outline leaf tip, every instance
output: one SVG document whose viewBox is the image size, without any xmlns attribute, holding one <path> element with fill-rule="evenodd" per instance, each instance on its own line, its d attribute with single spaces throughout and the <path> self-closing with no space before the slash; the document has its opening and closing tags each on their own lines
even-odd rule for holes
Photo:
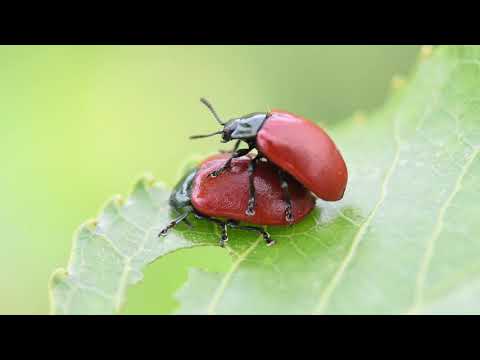
<svg viewBox="0 0 480 360">
<path fill-rule="evenodd" d="M 154 176 L 150 173 L 145 173 L 134 183 L 132 194 L 133 194 L 138 191 L 143 191 L 154 187 L 157 185 L 157 181 Z"/>
<path fill-rule="evenodd" d="M 433 46 L 431 45 L 423 45 L 420 50 L 420 60 L 425 60 L 429 58 L 432 55 L 433 51 Z"/>
<path fill-rule="evenodd" d="M 145 186 L 150 188 L 155 186 L 156 180 L 154 176 L 150 173 L 147 173 L 142 176 L 141 180 Z"/>
<path fill-rule="evenodd" d="M 406 79 L 403 76 L 399 75 L 394 75 L 391 81 L 391 88 L 394 90 L 398 90 L 404 87 L 406 83 Z"/>
<path fill-rule="evenodd" d="M 367 120 L 367 118 L 364 112 L 362 111 L 356 111 L 353 116 L 353 119 L 354 123 L 361 125 L 365 123 Z"/>
<path fill-rule="evenodd" d="M 98 225 L 98 220 L 96 219 L 89 219 L 80 227 L 91 232 L 95 232 Z M 81 228 L 80 231 L 78 232 L 81 232 Z"/>
<path fill-rule="evenodd" d="M 118 207 L 122 207 L 125 203 L 125 197 L 122 195 L 118 194 L 113 197 L 112 202 Z"/>
<path fill-rule="evenodd" d="M 50 309 L 50 314 L 53 315 L 57 314 L 57 305 L 55 299 L 54 292 L 57 287 L 65 282 L 69 274 L 68 273 L 66 269 L 62 268 L 57 268 L 51 275 L 48 284 L 48 289 Z"/>
<path fill-rule="evenodd" d="M 66 269 L 62 268 L 58 268 L 51 274 L 49 282 L 50 286 L 50 289 L 52 289 L 56 287 L 59 284 L 65 281 L 65 280 L 68 276 L 68 272 Z"/>
</svg>

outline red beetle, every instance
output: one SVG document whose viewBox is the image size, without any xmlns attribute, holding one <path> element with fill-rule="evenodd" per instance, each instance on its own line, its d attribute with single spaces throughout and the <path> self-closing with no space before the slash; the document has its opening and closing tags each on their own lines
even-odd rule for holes
<svg viewBox="0 0 480 360">
<path fill-rule="evenodd" d="M 232 119 L 227 122 L 222 122 L 210 103 L 204 99 L 200 100 L 208 107 L 216 119 L 224 128 L 220 131 L 206 135 L 191 136 L 192 139 L 202 138 L 222 134 L 222 142 L 237 141 L 230 158 L 217 170 L 211 173 L 211 177 L 216 177 L 230 167 L 232 159 L 248 154 L 252 149 L 257 149 L 258 155 L 251 161 L 250 170 L 251 175 L 255 170 L 255 163 L 262 158 L 266 158 L 280 168 L 279 177 L 285 177 L 283 171 L 293 176 L 308 189 L 321 199 L 327 201 L 337 201 L 343 197 L 348 179 L 348 171 L 343 158 L 335 144 L 326 132 L 313 122 L 288 112 L 275 110 L 268 113 L 255 113 Z M 250 196 L 246 211 L 247 216 L 255 216 L 255 189 L 252 185 L 249 190 Z M 287 221 L 293 222 L 293 215 L 287 199 L 285 215 Z M 238 149 L 241 140 L 248 144 L 248 149 Z M 286 195 L 288 199 L 288 188 L 284 188 Z"/>
<path fill-rule="evenodd" d="M 248 171 L 252 159 L 246 155 L 231 161 L 230 171 L 220 178 L 212 179 L 209 175 L 220 168 L 231 156 L 227 154 L 221 154 L 210 157 L 197 168 L 189 172 L 177 185 L 171 195 L 169 202 L 171 207 L 182 214 L 161 231 L 160 235 L 165 236 L 169 230 L 182 221 L 190 225 L 186 217 L 191 214 L 198 218 L 208 220 L 220 225 L 222 232 L 221 245 L 228 240 L 227 227 L 259 232 L 269 245 L 273 244 L 269 234 L 260 227 L 240 225 L 240 221 L 261 225 L 287 225 L 284 214 L 285 200 L 281 182 L 277 175 L 276 168 L 271 163 L 260 161 L 252 178 Z M 308 190 L 291 177 L 287 176 L 285 180 L 290 190 L 292 210 L 296 222 L 301 220 L 310 213 L 315 206 L 315 199 Z M 249 199 L 249 190 L 250 179 L 252 179 L 256 190 L 257 212 L 252 216 L 247 216 L 244 211 Z M 229 219 L 224 221 L 217 218 Z"/>
</svg>

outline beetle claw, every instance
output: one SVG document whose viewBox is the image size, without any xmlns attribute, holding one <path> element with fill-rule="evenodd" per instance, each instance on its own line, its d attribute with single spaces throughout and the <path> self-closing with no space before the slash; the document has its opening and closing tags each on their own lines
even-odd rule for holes
<svg viewBox="0 0 480 360">
<path fill-rule="evenodd" d="M 266 245 L 270 247 L 271 246 L 275 244 L 276 242 L 272 239 L 271 238 L 269 234 L 265 234 L 264 236 L 265 242 L 266 240 Z"/>
<path fill-rule="evenodd" d="M 288 206 L 285 211 L 285 215 L 286 215 L 285 217 L 287 222 L 293 222 L 294 218 L 292 212 L 292 210 L 290 206 Z"/>
<path fill-rule="evenodd" d="M 212 174 L 211 172 L 209 176 L 213 178 L 214 178 L 218 177 L 222 172 L 223 174 L 223 169 L 218 169 L 220 170 L 213 171 Z"/>
</svg>

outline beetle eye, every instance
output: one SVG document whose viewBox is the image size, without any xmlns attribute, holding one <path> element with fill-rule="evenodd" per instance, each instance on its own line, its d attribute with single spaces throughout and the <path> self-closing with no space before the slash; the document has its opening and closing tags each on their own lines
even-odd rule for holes
<svg viewBox="0 0 480 360">
<path fill-rule="evenodd" d="M 231 137 L 231 131 L 225 130 L 224 130 L 222 134 L 222 136 L 223 142 L 227 142 L 230 141 Z"/>
</svg>

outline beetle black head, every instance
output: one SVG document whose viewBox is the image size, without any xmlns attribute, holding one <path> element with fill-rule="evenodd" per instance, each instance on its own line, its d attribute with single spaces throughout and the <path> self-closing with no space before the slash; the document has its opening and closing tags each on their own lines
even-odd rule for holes
<svg viewBox="0 0 480 360">
<path fill-rule="evenodd" d="M 255 138 L 267 117 L 267 113 L 252 113 L 239 118 L 232 119 L 226 122 L 222 122 L 220 118 L 210 103 L 205 98 L 200 98 L 201 102 L 209 109 L 219 124 L 223 126 L 223 130 L 218 131 L 210 134 L 192 136 L 189 138 L 194 139 L 203 138 L 221 134 L 222 136 L 222 142 L 226 143 L 232 140 L 239 140 L 248 141 Z"/>
</svg>

